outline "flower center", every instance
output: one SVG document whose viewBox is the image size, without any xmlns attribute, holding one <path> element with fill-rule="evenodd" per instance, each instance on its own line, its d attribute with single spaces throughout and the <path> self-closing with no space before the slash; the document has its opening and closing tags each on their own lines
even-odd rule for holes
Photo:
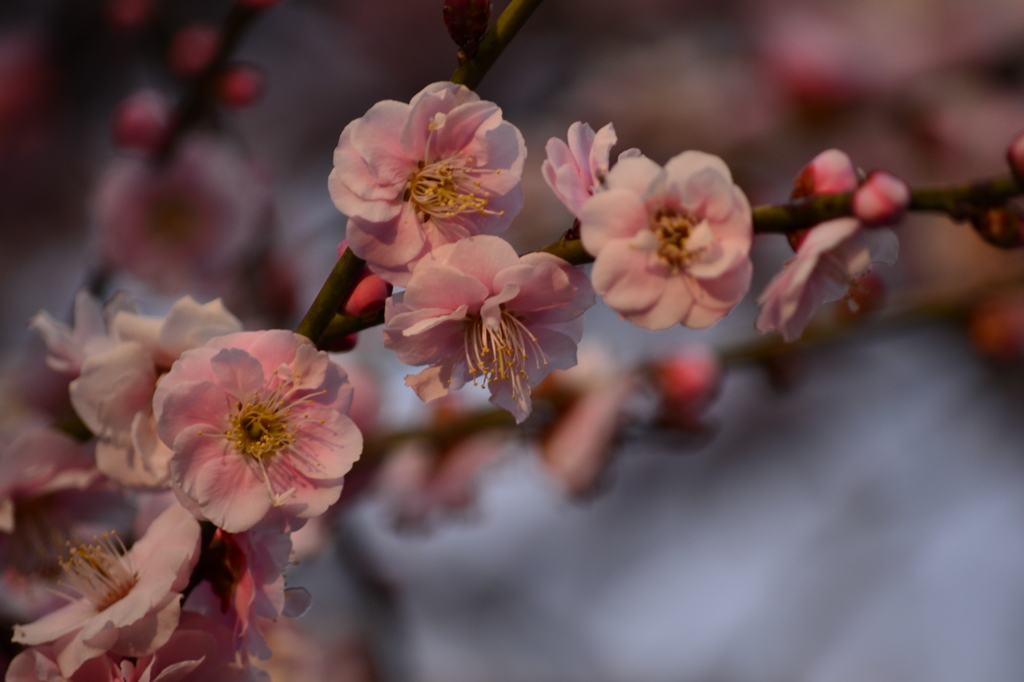
<svg viewBox="0 0 1024 682">
<path fill-rule="evenodd" d="M 458 156 L 427 164 L 420 160 L 418 170 L 410 178 L 402 200 L 414 203 L 417 212 L 423 222 L 429 221 L 431 217 L 450 218 L 463 213 L 478 213 L 482 215 L 504 215 L 504 211 L 494 211 L 487 208 L 491 194 L 481 188 L 481 183 L 475 176 L 487 173 L 500 174 L 501 170 L 480 169 L 472 166 L 473 159 Z"/>
<path fill-rule="evenodd" d="M 235 412 L 230 421 L 230 425 L 226 435 L 236 451 L 249 458 L 260 461 L 272 458 L 277 453 L 295 441 L 294 429 L 290 427 L 287 419 L 291 410 L 283 410 L 283 401 L 268 404 L 254 397 L 254 400 L 243 405 L 239 400 Z"/>
<path fill-rule="evenodd" d="M 667 265 L 671 266 L 674 272 L 685 268 L 691 261 L 696 250 L 687 248 L 687 240 L 698 223 L 691 215 L 674 211 L 669 209 L 660 209 L 655 215 L 650 228 L 658 239 L 659 243 L 657 250 L 658 255 Z"/>
<path fill-rule="evenodd" d="M 170 245 L 177 245 L 190 241 L 199 231 L 201 226 L 197 209 L 192 203 L 178 197 L 171 196 L 158 199 L 151 205 L 149 213 L 149 225 L 151 232 L 158 240 Z"/>
<path fill-rule="evenodd" d="M 137 583 L 137 577 L 126 555 L 126 549 L 114 531 L 92 538 L 96 544 L 88 545 L 84 544 L 70 548 L 69 558 L 60 562 L 69 586 L 93 603 L 98 611 L 103 611 L 126 596 Z"/>
<path fill-rule="evenodd" d="M 494 381 L 509 380 L 512 385 L 512 399 L 528 394 L 528 378 L 525 365 L 533 353 L 537 369 L 549 363 L 536 338 L 517 316 L 502 307 L 500 322 L 496 328 L 489 325 L 479 315 L 470 317 L 466 323 L 465 334 L 466 361 L 475 386 L 478 379 L 488 386 Z"/>
</svg>

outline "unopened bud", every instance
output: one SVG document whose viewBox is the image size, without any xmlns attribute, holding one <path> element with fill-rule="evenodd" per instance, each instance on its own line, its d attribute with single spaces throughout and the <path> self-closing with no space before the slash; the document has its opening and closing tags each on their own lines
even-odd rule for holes
<svg viewBox="0 0 1024 682">
<path fill-rule="evenodd" d="M 151 151 L 159 146 L 168 130 L 171 114 L 170 104 L 165 96 L 155 90 L 141 90 L 129 96 L 119 104 L 113 116 L 112 131 L 114 142 L 118 147 Z"/>
<path fill-rule="evenodd" d="M 1024 133 L 1022 133 L 1014 139 L 1009 148 L 1007 154 L 1007 159 L 1014 175 L 1020 185 L 1024 186 Z"/>
<path fill-rule="evenodd" d="M 794 183 L 794 188 L 791 194 L 791 198 L 796 199 L 815 195 L 853 191 L 857 187 L 858 181 L 856 170 L 847 154 L 837 149 L 829 149 L 819 154 L 801 170 Z"/>
<path fill-rule="evenodd" d="M 451 37 L 466 57 L 471 57 L 475 55 L 480 40 L 487 31 L 490 17 L 492 4 L 490 0 L 444 0 L 443 13 L 445 24 Z"/>
<path fill-rule="evenodd" d="M 656 363 L 654 373 L 658 389 L 662 399 L 661 420 L 667 424 L 691 430 L 699 427 L 701 417 L 716 396 L 720 387 L 722 373 L 719 361 L 714 352 L 704 347 L 695 347 L 686 349 Z"/>
<path fill-rule="evenodd" d="M 885 171 L 874 171 L 854 193 L 852 205 L 854 215 L 865 225 L 872 226 L 891 225 L 901 220 L 910 204 L 911 196 L 910 189 L 904 181 Z"/>
<path fill-rule="evenodd" d="M 325 345 L 322 350 L 333 353 L 342 353 L 351 351 L 356 347 L 358 340 L 358 334 L 350 334 Z"/>
<path fill-rule="evenodd" d="M 1019 359 L 1024 351 L 1024 305 L 1021 301 L 999 300 L 986 302 L 978 306 L 971 314 L 968 321 L 968 331 L 972 344 L 985 355 L 1001 361 L 1007 362 Z"/>
<path fill-rule="evenodd" d="M 988 208 L 980 211 L 971 217 L 971 223 L 977 233 L 986 241 L 1000 248 L 1008 249 L 1020 246 L 1024 243 L 1021 232 L 1022 226 L 1020 217 L 1005 208 Z"/>
<path fill-rule="evenodd" d="M 172 72 L 181 77 L 188 77 L 195 76 L 209 65 L 216 53 L 219 41 L 219 35 L 217 30 L 207 25 L 194 24 L 184 28 L 177 32 L 172 40 L 169 55 L 169 66 Z"/>
<path fill-rule="evenodd" d="M 386 299 L 390 296 L 394 287 L 372 272 L 364 265 L 356 284 L 347 300 L 339 310 L 340 313 L 353 317 L 364 318 L 376 313 L 384 308 Z M 341 241 L 338 246 L 338 257 L 342 257 L 348 247 L 347 239 Z"/>
<path fill-rule="evenodd" d="M 262 73 L 253 66 L 245 64 L 236 64 L 226 67 L 218 80 L 216 92 L 218 99 L 225 105 L 235 108 L 241 108 L 253 104 L 262 95 L 264 88 L 264 79 Z"/>
</svg>

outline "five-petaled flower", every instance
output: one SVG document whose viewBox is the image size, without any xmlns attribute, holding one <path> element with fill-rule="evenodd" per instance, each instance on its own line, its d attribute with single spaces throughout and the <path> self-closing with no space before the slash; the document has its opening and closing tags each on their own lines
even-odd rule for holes
<svg viewBox="0 0 1024 682">
<path fill-rule="evenodd" d="M 749 287 L 752 268 L 749 255 L 752 238 L 752 214 L 744 193 L 733 184 L 728 167 L 717 157 L 690 150 L 671 159 L 663 169 L 648 158 L 625 158 L 609 171 L 606 180 L 607 189 L 592 196 L 583 206 L 579 215 L 582 245 L 596 259 L 592 275 L 595 289 L 612 309 L 638 326 L 661 331 L 679 323 L 696 328 L 708 327 L 727 314 L 742 298 Z"/>
<path fill-rule="evenodd" d="M 496 234 L 505 230 L 522 207 L 521 174 L 527 151 L 519 130 L 502 119 L 501 110 L 492 102 L 483 101 L 466 87 L 445 82 L 429 85 L 407 104 L 389 100 L 377 103 L 361 118 L 350 123 L 341 134 L 328 184 L 335 205 L 349 217 L 347 232 L 350 248 L 384 279 L 398 286 L 405 286 L 415 263 L 436 247 L 476 234 Z"/>
<path fill-rule="evenodd" d="M 531 412 L 530 388 L 554 369 L 565 369 L 576 363 L 576 346 L 582 333 L 582 313 L 594 303 L 594 293 L 584 274 L 564 261 L 547 253 L 534 253 L 519 257 L 509 243 L 496 236 L 477 236 L 435 249 L 417 265 L 405 291 L 389 298 L 385 310 L 384 346 L 395 350 L 400 360 L 408 364 L 432 366 L 405 380 L 424 401 L 434 400 L 469 381 L 479 381 L 491 389 L 491 402 L 508 409 L 520 423 Z"/>
<path fill-rule="evenodd" d="M 349 416 L 353 393 L 344 371 L 303 336 L 284 330 L 237 333 L 214 338 L 201 348 L 185 352 L 162 380 L 153 399 L 160 438 L 175 451 L 170 463 L 172 486 L 185 506 L 232 534 L 250 529 L 276 509 L 283 517 L 304 519 L 321 514 L 340 497 L 344 475 L 362 452 L 362 436 Z"/>
</svg>

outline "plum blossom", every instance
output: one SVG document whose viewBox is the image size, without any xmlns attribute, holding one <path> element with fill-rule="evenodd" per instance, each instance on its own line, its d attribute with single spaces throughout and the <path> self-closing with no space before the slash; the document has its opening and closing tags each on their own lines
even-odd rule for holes
<svg viewBox="0 0 1024 682">
<path fill-rule="evenodd" d="M 52 644 L 60 674 L 69 678 L 87 661 L 111 653 L 124 656 L 142 656 L 158 649 L 169 640 L 179 621 L 181 590 L 186 586 L 199 554 L 200 525 L 186 509 L 176 505 L 156 519 L 147 533 L 126 551 L 115 534 L 105 533 L 91 544 L 73 547 L 68 558 L 62 562 L 66 585 L 81 595 L 62 608 L 32 623 L 14 626 L 14 641 L 26 645 Z"/>
<path fill-rule="evenodd" d="M 269 621 L 283 615 L 292 618 L 302 615 L 310 604 L 310 594 L 303 588 L 285 588 L 284 568 L 288 562 L 292 546 L 290 534 L 281 532 L 280 525 L 272 529 L 233 534 L 218 529 L 208 550 L 215 568 L 208 573 L 208 578 L 197 586 L 186 601 L 185 610 L 202 614 L 225 626 L 231 634 L 231 650 L 241 652 L 241 660 L 247 660 L 249 654 L 261 659 L 271 658 L 272 652 L 262 632 Z"/>
<path fill-rule="evenodd" d="M 582 334 L 582 315 L 594 302 L 594 293 L 585 276 L 562 260 L 547 253 L 533 253 L 520 257 L 502 238 L 480 235 L 435 249 L 416 266 L 406 290 L 389 298 L 385 310 L 384 346 L 394 350 L 406 364 L 431 366 L 405 380 L 423 401 L 434 400 L 469 381 L 480 381 L 491 390 L 491 402 L 510 411 L 520 423 L 531 411 L 530 389 L 554 369 L 564 369 L 576 364 L 576 346 Z"/>
<path fill-rule="evenodd" d="M 110 657 L 105 655 L 87 660 L 69 677 L 63 676 L 57 663 L 53 646 L 45 645 L 28 649 L 19 653 L 10 663 L 5 678 L 5 682 L 123 682 L 124 679 L 116 662 Z"/>
<path fill-rule="evenodd" d="M 158 439 L 152 408 L 152 399 L 159 378 L 185 350 L 198 347 L 214 336 L 237 332 L 242 328 L 239 320 L 226 310 L 219 299 L 202 305 L 187 296 L 173 304 L 166 318 L 145 317 L 123 310 L 116 313 L 108 325 L 110 336 L 104 344 L 86 355 L 80 369 L 80 374 L 69 386 L 71 402 L 82 421 L 97 435 L 97 466 L 107 476 L 126 486 L 167 487 L 169 474 L 168 465 L 172 451 Z"/>
<path fill-rule="evenodd" d="M 849 217 L 827 221 L 812 228 L 802 237 L 795 255 L 769 283 L 758 299 L 761 309 L 754 326 L 760 331 L 780 331 L 787 343 L 799 338 L 815 311 L 824 303 L 837 300 L 846 295 L 851 284 L 869 272 L 874 264 L 894 264 L 898 254 L 898 242 L 894 233 L 887 229 L 866 229 L 857 218 Z M 824 156 L 846 162 L 830 164 L 833 182 L 812 184 L 803 189 L 817 194 L 824 185 L 834 192 L 855 190 L 857 182 L 852 163 L 846 155 L 836 150 L 829 150 L 816 157 L 809 166 L 818 165 Z M 806 176 L 806 168 L 798 178 L 797 193 L 803 194 L 800 178 Z"/>
<path fill-rule="evenodd" d="M 651 330 L 664 330 L 678 323 L 695 328 L 709 327 L 728 313 L 742 298 L 749 287 L 752 269 L 749 254 L 752 238 L 752 214 L 744 193 L 732 183 L 730 171 L 718 157 L 690 150 L 671 159 L 663 169 L 647 158 L 625 158 L 609 171 L 606 180 L 607 189 L 588 199 L 580 213 L 580 230 L 583 247 L 596 258 L 592 276 L 594 287 L 608 306 L 633 323 Z"/>
<path fill-rule="evenodd" d="M 542 173 L 547 184 L 574 216 L 579 216 L 581 208 L 588 198 L 600 190 L 605 176 L 609 170 L 609 159 L 610 149 L 618 141 L 613 124 L 609 123 L 595 133 L 588 123 L 574 122 L 568 130 L 567 143 L 558 138 L 550 138 L 546 146 L 547 159 L 542 163 Z M 641 155 L 638 149 L 633 148 L 620 153 L 619 159 L 636 157 Z"/>
<path fill-rule="evenodd" d="M 117 160 L 101 180 L 94 208 L 94 224 L 102 253 L 109 266 L 123 269 L 167 292 L 179 291 L 197 280 L 215 280 L 239 264 L 269 206 L 269 183 L 256 166 L 222 143 L 209 138 L 197 138 L 186 141 L 168 166 L 157 167 L 149 159 L 130 157 Z"/>
<path fill-rule="evenodd" d="M 107 327 L 110 320 L 120 311 L 135 312 L 134 306 L 127 296 L 116 295 L 103 307 L 89 291 L 83 290 L 76 294 L 74 309 L 74 327 L 70 328 L 44 311 L 37 313 L 30 322 L 30 327 L 37 331 L 47 347 L 49 353 L 45 364 L 55 371 L 78 377 L 85 358 L 109 349 L 117 343 L 108 333 Z"/>
<path fill-rule="evenodd" d="M 405 287 L 414 264 L 438 246 L 477 234 L 496 234 L 505 230 L 523 206 L 521 178 L 526 151 L 521 132 L 502 118 L 501 110 L 493 103 L 484 101 L 465 86 L 445 82 L 430 84 L 407 104 L 389 100 L 377 103 L 363 117 L 350 123 L 341 134 L 328 184 L 334 204 L 349 217 L 347 231 L 350 247 L 373 271 L 392 284 Z"/>
<path fill-rule="evenodd" d="M 214 338 L 201 348 L 185 352 L 159 384 L 153 402 L 159 437 L 174 452 L 170 465 L 173 488 L 185 505 L 229 533 L 249 530 L 275 510 L 286 517 L 304 519 L 321 514 L 340 497 L 344 475 L 362 452 L 362 436 L 349 416 L 353 393 L 344 371 L 306 338 L 284 329 L 255 332 L 243 332 Z"/>
</svg>

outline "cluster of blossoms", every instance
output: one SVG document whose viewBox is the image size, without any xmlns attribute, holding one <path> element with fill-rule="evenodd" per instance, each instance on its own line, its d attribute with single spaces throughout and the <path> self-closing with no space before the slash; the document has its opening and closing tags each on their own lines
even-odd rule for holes
<svg viewBox="0 0 1024 682">
<path fill-rule="evenodd" d="M 274 619 L 301 615 L 311 602 L 307 591 L 284 586 L 294 533 L 339 502 L 345 477 L 363 450 L 361 427 L 372 428 L 376 408 L 360 408 L 347 374 L 308 338 L 286 330 L 247 331 L 218 299 L 202 305 L 186 296 L 162 318 L 141 317 L 126 296 L 117 295 L 104 305 L 85 292 L 77 296 L 73 328 L 42 312 L 31 321 L 48 348 L 47 365 L 66 377 L 71 406 L 95 440 L 84 446 L 50 429 L 31 429 L 15 438 L 0 459 L 0 560 L 7 585 L 18 576 L 42 583 L 61 576 L 69 604 L 25 599 L 14 641 L 30 647 L 13 660 L 7 680 L 242 680 L 262 677 L 249 660 L 272 655 L 267 640 Z M 650 330 L 713 326 L 743 299 L 751 284 L 752 210 L 722 159 L 696 151 L 682 152 L 661 166 L 632 148 L 609 163 L 616 131 L 575 122 L 566 140 L 549 140 L 542 176 L 577 220 L 578 238 L 594 262 L 591 274 L 546 251 L 519 255 L 501 234 L 523 207 L 524 138 L 495 105 L 460 85 L 436 82 L 406 103 L 383 101 L 343 129 L 328 182 L 332 199 L 348 219 L 346 248 L 366 264 L 339 313 L 368 322 L 383 310 L 383 344 L 409 365 L 426 366 L 405 381 L 424 402 L 453 400 L 449 392 L 470 383 L 488 388 L 491 401 L 523 423 L 538 396 L 554 407 L 539 439 L 543 467 L 573 496 L 593 490 L 621 427 L 632 421 L 693 431 L 721 381 L 714 353 L 689 350 L 636 372 L 619 369 L 606 357 L 576 366 L 584 314 L 599 296 L 625 319 Z M 855 217 L 827 221 L 792 238 L 796 254 L 761 295 L 757 328 L 795 339 L 822 303 L 840 298 L 875 264 L 895 261 L 896 236 L 879 226 L 896 222 L 910 200 L 906 185 L 885 173 L 862 178 L 843 153 L 830 149 L 801 172 L 793 197 L 852 191 Z M 161 270 L 165 261 L 214 254 L 203 267 L 214 270 L 239 250 L 254 220 L 212 197 L 243 196 L 238 173 L 224 172 L 211 198 L 186 205 L 181 197 L 203 197 L 189 183 L 210 184 L 190 171 L 200 147 L 186 147 L 171 167 L 114 170 L 101 195 L 98 216 L 112 235 L 138 233 L 131 223 L 145 223 L 160 247 L 152 253 L 123 241 L 140 273 L 171 290 L 181 284 Z M 482 432 L 435 450 L 414 442 L 392 459 L 382 477 L 407 520 L 422 520 L 436 506 L 466 506 L 474 472 L 501 452 L 501 440 Z M 141 509 L 133 526 L 117 516 L 128 489 Z M 647 390 L 659 398 L 643 418 L 633 407 Z M 105 256 L 112 265 L 128 265 L 112 247 Z M 108 513 L 82 514 L 85 505 Z"/>
</svg>

